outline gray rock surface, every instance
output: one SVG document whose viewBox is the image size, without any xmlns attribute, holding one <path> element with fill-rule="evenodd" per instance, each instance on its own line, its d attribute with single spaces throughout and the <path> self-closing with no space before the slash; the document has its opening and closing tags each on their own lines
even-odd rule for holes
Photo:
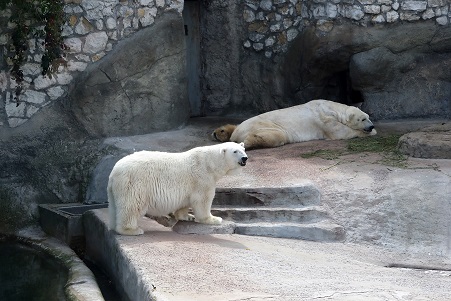
<svg viewBox="0 0 451 301">
<path fill-rule="evenodd" d="M 288 90 L 295 94 L 298 101 L 306 102 L 311 99 L 322 97 L 344 102 L 364 100 L 362 109 L 370 114 L 373 119 L 413 118 L 418 117 L 450 117 L 449 97 L 451 89 L 449 72 L 451 64 L 451 28 L 438 26 L 432 22 L 425 22 L 420 24 L 407 23 L 394 25 L 383 29 L 376 27 L 363 28 L 345 24 L 334 27 L 330 32 L 320 35 L 313 29 L 307 29 L 295 40 L 296 44 L 291 47 L 283 65 L 284 73 L 292 76 L 285 79 L 289 86 Z"/>
<path fill-rule="evenodd" d="M 122 156 L 106 155 L 108 156 L 103 157 L 92 172 L 92 176 L 90 180 L 89 186 L 87 187 L 86 196 L 84 203 L 88 204 L 99 203 L 106 203 L 108 199 L 107 195 L 107 191 L 108 179 L 111 172 L 115 164 L 119 161 Z"/>
<path fill-rule="evenodd" d="M 451 159 L 451 124 L 450 122 L 427 127 L 415 132 L 404 134 L 399 141 L 399 148 L 402 153 L 413 157 L 424 158 L 447 159 Z"/>
<path fill-rule="evenodd" d="M 30 121 L 17 128 L 5 130 L 0 129 L 0 199 L 0 232 L 7 233 L 37 222 L 38 214 L 38 204 L 47 203 L 60 203 L 83 202 L 92 170 L 103 157 L 109 155 L 123 155 L 123 151 L 94 139 L 89 139 L 85 132 L 76 121 L 67 114 L 61 103 L 55 103 L 45 107 Z"/>
<path fill-rule="evenodd" d="M 185 124 L 190 115 L 187 94 L 185 44 L 183 29 L 183 21 L 180 15 L 174 12 L 168 12 L 162 16 L 155 25 L 141 30 L 129 38 L 120 42 L 110 54 L 100 61 L 86 69 L 76 81 L 73 89 L 69 92 L 71 110 L 90 135 L 100 137 L 133 135 L 166 130 L 175 128 Z"/>
</svg>

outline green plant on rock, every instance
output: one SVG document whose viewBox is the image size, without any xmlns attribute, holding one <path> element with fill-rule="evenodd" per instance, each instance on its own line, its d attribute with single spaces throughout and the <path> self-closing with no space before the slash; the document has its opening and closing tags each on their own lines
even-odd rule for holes
<svg viewBox="0 0 451 301">
<path fill-rule="evenodd" d="M 306 158 L 319 157 L 328 160 L 334 160 L 338 159 L 342 156 L 351 154 L 362 153 L 380 153 L 382 158 L 377 163 L 383 164 L 389 166 L 404 168 L 406 167 L 406 156 L 399 151 L 397 145 L 401 135 L 397 134 L 391 134 L 393 135 L 358 138 L 351 139 L 347 141 L 346 149 L 323 149 L 301 154 L 301 158 Z"/>
<path fill-rule="evenodd" d="M 10 55 L 12 66 L 10 73 L 17 84 L 15 92 L 15 100 L 18 101 L 23 88 L 23 83 L 24 77 L 22 67 L 26 60 L 26 53 L 28 49 L 28 41 L 31 36 L 43 39 L 42 46 L 44 50 L 41 61 L 42 75 L 52 76 L 52 73 L 56 72 L 59 66 L 65 63 L 64 53 L 68 48 L 64 43 L 62 35 L 62 27 L 65 21 L 64 9 L 64 2 L 61 0 L 0 0 L 0 11 L 10 7 L 12 13 L 9 21 L 15 25 L 11 34 Z"/>
</svg>

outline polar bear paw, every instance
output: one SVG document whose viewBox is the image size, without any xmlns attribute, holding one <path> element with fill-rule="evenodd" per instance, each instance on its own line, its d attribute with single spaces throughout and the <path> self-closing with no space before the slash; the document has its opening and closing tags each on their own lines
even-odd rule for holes
<svg viewBox="0 0 451 301">
<path fill-rule="evenodd" d="M 173 214 L 176 220 L 187 221 L 195 221 L 195 218 L 193 214 L 189 213 L 190 208 L 183 208 L 178 210 Z"/>
<path fill-rule="evenodd" d="M 222 218 L 211 215 L 211 216 L 208 217 L 203 219 L 196 219 L 195 221 L 199 223 L 210 224 L 221 224 L 222 222 Z"/>
<path fill-rule="evenodd" d="M 144 230 L 138 227 L 134 229 L 128 228 L 126 229 L 118 227 L 116 228 L 116 232 L 122 235 L 131 235 L 135 236 L 144 234 Z"/>
<path fill-rule="evenodd" d="M 184 221 L 195 221 L 195 219 L 194 215 L 190 214 L 186 214 L 186 215 L 176 217 L 177 220 Z"/>
</svg>

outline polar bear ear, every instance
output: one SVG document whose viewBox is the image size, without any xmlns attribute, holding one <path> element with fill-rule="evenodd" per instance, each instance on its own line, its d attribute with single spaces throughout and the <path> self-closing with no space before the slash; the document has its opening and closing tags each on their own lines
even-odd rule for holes
<svg viewBox="0 0 451 301">
<path fill-rule="evenodd" d="M 346 119 L 347 123 L 348 122 L 352 121 L 355 117 L 355 113 L 353 112 L 348 112 Z"/>
<path fill-rule="evenodd" d="M 242 142 L 238 144 L 240 145 L 240 146 L 244 148 L 244 142 Z"/>
</svg>

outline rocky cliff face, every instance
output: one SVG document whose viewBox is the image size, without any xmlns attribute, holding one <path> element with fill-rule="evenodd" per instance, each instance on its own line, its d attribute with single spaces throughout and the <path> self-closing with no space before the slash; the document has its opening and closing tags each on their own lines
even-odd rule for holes
<svg viewBox="0 0 451 301">
<path fill-rule="evenodd" d="M 87 68 L 75 82 L 74 86 L 69 93 L 69 105 L 77 119 L 84 127 L 91 136 L 99 137 L 122 136 L 140 134 L 171 129 L 183 125 L 189 117 L 189 105 L 187 97 L 186 67 L 183 28 L 183 21 L 178 13 L 165 13 L 154 26 L 142 30 L 128 39 L 121 41 L 107 57 Z"/>
<path fill-rule="evenodd" d="M 451 87 L 450 67 L 451 63 L 451 27 L 438 26 L 431 21 L 419 24 L 399 24 L 388 27 L 356 27 L 351 24 L 336 25 L 328 34 L 321 35 L 313 28 L 303 32 L 285 58 L 281 72 L 287 87 L 287 97 L 294 96 L 295 101 L 304 102 L 314 98 L 327 98 L 346 103 L 363 101 L 362 109 L 366 111 L 375 119 L 450 117 L 451 113 L 450 103 Z M 287 73 L 283 76 L 284 69 Z"/>
</svg>

